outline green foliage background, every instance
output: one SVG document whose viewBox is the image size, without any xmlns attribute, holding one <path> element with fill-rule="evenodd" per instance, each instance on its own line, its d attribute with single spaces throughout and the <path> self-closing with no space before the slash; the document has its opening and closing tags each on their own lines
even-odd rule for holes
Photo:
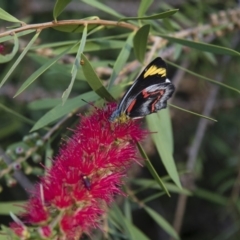
<svg viewBox="0 0 240 240">
<path fill-rule="evenodd" d="M 1 224 L 7 225 L 10 220 L 9 211 L 17 214 L 18 210 L 13 204 L 27 200 L 28 195 L 27 191 L 44 171 L 39 162 L 51 167 L 50 159 L 57 151 L 62 138 L 71 134 L 65 129 L 74 127 L 79 118 L 75 114 L 89 112 L 89 106 L 82 99 L 102 106 L 104 101 L 118 100 L 126 88 L 137 76 L 142 66 L 157 56 L 161 56 L 168 63 L 169 75 L 177 89 L 169 108 L 147 117 L 143 125 L 155 134 L 139 147 L 142 155 L 146 159 L 146 168 L 137 173 L 129 172 L 130 180 L 125 190 L 133 193 L 119 205 L 112 206 L 109 216 L 109 239 L 201 239 L 212 240 L 239 239 L 240 203 L 239 199 L 240 185 L 239 133 L 240 125 L 239 117 L 240 69 L 239 37 L 240 13 L 235 1 L 220 2 L 212 0 L 175 2 L 173 6 L 161 1 L 95 1 L 91 0 L 73 1 L 0 1 L 1 32 L 21 27 L 22 22 L 31 24 L 74 19 L 88 21 L 95 20 L 96 24 L 64 25 L 45 29 L 40 32 L 31 31 L 0 37 L 0 43 L 5 48 L 1 55 L 0 124 L 1 155 L 0 178 L 1 189 L 0 198 Z M 6 171 L 11 165 L 13 170 L 21 162 L 21 172 Z M 115 26 L 101 23 L 98 18 L 116 22 Z M 93 239 L 105 239 L 101 232 L 96 232 Z M 133 31 L 127 27 L 121 27 L 117 24 L 128 24 L 136 27 Z M 193 114 L 208 115 L 211 119 L 207 120 Z M 181 200 L 186 201 L 186 205 L 181 205 Z M 84 60 L 84 65 L 80 64 L 80 59 Z"/>
</svg>

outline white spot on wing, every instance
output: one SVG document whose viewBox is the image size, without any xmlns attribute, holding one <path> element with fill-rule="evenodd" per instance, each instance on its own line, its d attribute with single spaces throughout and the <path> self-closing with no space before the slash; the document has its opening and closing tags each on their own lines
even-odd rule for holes
<svg viewBox="0 0 240 240">
<path fill-rule="evenodd" d="M 164 81 L 167 83 L 171 83 L 171 82 L 168 78 Z"/>
</svg>

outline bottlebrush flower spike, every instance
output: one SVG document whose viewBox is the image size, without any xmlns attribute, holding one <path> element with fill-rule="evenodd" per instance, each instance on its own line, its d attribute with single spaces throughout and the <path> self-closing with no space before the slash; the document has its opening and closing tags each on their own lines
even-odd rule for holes
<svg viewBox="0 0 240 240">
<path fill-rule="evenodd" d="M 47 173 L 36 187 L 34 193 L 28 202 L 25 207 L 25 211 L 21 216 L 23 223 L 26 223 L 29 235 L 23 236 L 23 227 L 16 224 L 10 226 L 21 239 L 35 239 L 44 237 L 64 240 L 79 239 L 83 233 L 89 234 L 93 228 L 100 227 L 101 223 L 101 218 L 106 210 L 106 206 L 112 202 L 116 194 L 122 194 L 120 187 L 127 170 L 130 166 L 132 162 L 137 160 L 137 151 L 135 142 L 143 139 L 147 132 L 142 130 L 137 121 L 130 120 L 125 123 L 111 122 L 108 119 L 116 108 L 116 103 L 110 103 L 103 109 L 97 109 L 89 116 L 81 116 L 81 121 L 74 131 L 73 136 L 62 146 L 58 154 L 54 159 L 53 167 L 47 171 Z"/>
</svg>

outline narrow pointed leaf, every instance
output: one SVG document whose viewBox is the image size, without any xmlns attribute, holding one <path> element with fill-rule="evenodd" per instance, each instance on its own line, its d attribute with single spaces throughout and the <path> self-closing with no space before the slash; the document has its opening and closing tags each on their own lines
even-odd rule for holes
<svg viewBox="0 0 240 240">
<path fill-rule="evenodd" d="M 131 224 L 131 223 L 127 218 L 126 220 L 129 226 L 131 226 L 132 229 L 131 230 L 132 236 L 133 234 L 133 240 L 139 239 L 144 240 L 150 240 L 150 238 L 145 235 L 140 229 L 141 228 L 137 228 L 135 225 Z"/>
<path fill-rule="evenodd" d="M 15 214 L 20 214 L 18 213 L 22 211 L 22 206 L 27 202 L 21 201 L 9 202 L 5 202 L 1 201 L 0 208 L 0 214 L 3 215 L 9 215 L 9 213 L 10 211 Z"/>
<path fill-rule="evenodd" d="M 138 12 L 138 17 L 139 17 L 143 16 L 153 2 L 153 0 L 141 0 L 140 7 L 139 5 Z"/>
<path fill-rule="evenodd" d="M 173 154 L 174 146 L 173 134 L 172 129 L 172 125 L 170 115 L 169 108 L 164 109 L 164 111 L 160 111 L 156 113 L 161 121 L 162 126 L 163 124 L 163 129 L 165 129 L 165 141 L 168 142 L 168 145 L 170 153 Z"/>
<path fill-rule="evenodd" d="M 100 1 L 90 0 L 83 0 L 81 1 L 100 10 L 114 16 L 118 18 L 122 18 L 124 16 L 120 14 L 113 9 L 109 7 L 105 4 L 101 3 Z"/>
<path fill-rule="evenodd" d="M 55 48 L 64 46 L 65 47 L 69 47 L 69 46 L 77 43 L 79 41 L 75 40 L 70 40 L 72 41 L 64 41 L 54 42 L 46 43 L 38 45 L 31 47 L 31 50 L 41 49 L 48 48 Z"/>
<path fill-rule="evenodd" d="M 168 64 L 178 68 L 184 71 L 189 73 L 190 74 L 198 77 L 205 80 L 218 85 L 222 87 L 224 87 L 237 92 L 240 93 L 240 90 L 235 88 L 228 85 L 212 79 L 201 75 L 189 70 L 169 61 L 165 59 L 165 60 Z"/>
<path fill-rule="evenodd" d="M 158 114 L 152 114 L 148 116 L 147 117 L 147 122 L 149 130 L 154 133 L 151 136 L 154 142 L 158 152 L 160 154 L 163 164 L 165 167 L 169 175 L 176 185 L 181 189 L 181 185 L 175 163 L 173 158 L 172 151 L 172 145 L 171 147 L 172 142 L 170 140 L 166 140 L 169 139 L 169 135 L 168 131 L 172 131 L 167 127 L 169 125 L 163 121 L 164 119 L 159 117 Z M 164 111 L 166 110 L 161 110 Z"/>
<path fill-rule="evenodd" d="M 67 114 L 81 107 L 86 104 L 83 100 L 90 102 L 96 101 L 99 97 L 95 92 L 91 91 L 80 95 L 80 96 L 70 99 L 68 99 L 64 105 L 60 104 L 59 104 L 55 107 L 49 111 L 37 121 L 31 130 L 32 131 L 39 129 L 57 120 Z M 120 87 L 116 86 L 111 89 L 111 94 L 115 96 L 115 95 L 119 95 L 119 91 L 122 91 L 123 86 L 121 85 Z"/>
<path fill-rule="evenodd" d="M 150 28 L 150 25 L 144 25 L 137 31 L 134 37 L 133 44 L 134 42 L 134 50 L 136 58 L 140 61 L 139 62 L 143 63 L 146 51 L 147 45 L 148 36 Z"/>
<path fill-rule="evenodd" d="M 65 8 L 71 1 L 72 0 L 56 0 L 56 1 L 53 12 L 53 17 L 56 22 L 57 20 L 57 18 L 62 12 Z"/>
<path fill-rule="evenodd" d="M 162 190 L 169 196 L 170 196 L 170 195 L 167 188 L 165 187 L 164 183 L 161 179 L 160 176 L 159 176 L 151 163 L 151 162 L 145 152 L 140 144 L 140 143 L 137 142 L 137 145 L 140 153 L 145 160 L 145 163 L 148 169 L 157 183 L 158 183 Z"/>
<path fill-rule="evenodd" d="M 127 223 L 125 218 L 119 207 L 115 204 L 113 204 L 112 209 L 110 212 L 110 217 L 114 219 L 121 227 L 123 229 L 124 233 L 128 239 L 133 239 L 133 236 L 131 232 L 131 228 L 129 228 L 129 224 Z"/>
<path fill-rule="evenodd" d="M 1 8 L 0 9 L 0 19 L 10 22 L 22 22 L 16 18 L 8 13 L 6 11 Z"/>
<path fill-rule="evenodd" d="M 70 84 L 66 90 L 64 92 L 62 96 L 62 99 L 63 103 L 61 104 L 64 104 L 69 96 L 70 93 L 72 89 L 74 82 L 76 78 L 77 73 L 81 66 L 80 63 L 80 56 L 83 52 L 85 46 L 87 35 L 87 26 L 85 26 L 82 36 L 81 41 L 75 60 L 72 70 L 72 76 Z"/>
<path fill-rule="evenodd" d="M 11 53 L 6 55 L 1 55 L 0 53 L 0 63 L 4 63 L 8 62 L 14 57 L 17 52 L 19 48 L 19 41 L 17 36 L 14 32 L 14 45 Z"/>
<path fill-rule="evenodd" d="M 208 191 L 204 189 L 198 188 L 193 191 L 193 193 L 194 195 L 207 201 L 219 204 L 225 206 L 227 205 L 229 200 L 227 199 L 229 198 L 225 197 L 221 194 L 213 193 L 212 191 Z"/>
<path fill-rule="evenodd" d="M 18 96 L 21 93 L 31 84 L 42 74 L 54 64 L 63 56 L 71 49 L 71 47 L 69 48 L 57 56 L 49 60 L 36 71 L 24 82 L 17 92 L 14 97 Z"/>
<path fill-rule="evenodd" d="M 211 53 L 207 52 L 203 52 L 203 56 L 214 66 L 216 67 L 218 65 L 218 61 L 215 55 Z"/>
<path fill-rule="evenodd" d="M 82 99 L 86 100 L 87 101 L 94 101 L 98 99 L 98 95 L 96 93 L 92 92 L 87 92 L 77 97 L 67 100 L 65 104 L 63 106 L 61 103 L 49 111 L 38 120 L 35 124 L 31 130 L 31 132 L 39 129 L 55 121 L 74 110 L 81 107 L 86 104 Z"/>
<path fill-rule="evenodd" d="M 143 207 L 148 214 L 154 219 L 157 224 L 171 236 L 175 239 L 180 240 L 179 236 L 178 235 L 172 226 L 159 214 L 157 212 L 146 206 Z"/>
<path fill-rule="evenodd" d="M 210 52 L 212 53 L 225 55 L 238 56 L 239 58 L 240 54 L 240 53 L 236 51 L 229 48 L 219 46 L 211 44 L 204 43 L 200 42 L 192 41 L 180 38 L 171 37 L 167 35 L 161 34 L 158 35 L 161 37 L 167 39 L 171 42 L 176 43 L 192 48 L 202 51 Z"/>
<path fill-rule="evenodd" d="M 78 33 L 82 33 L 85 27 L 83 24 L 79 24 L 79 25 L 74 24 L 72 25 L 62 25 L 54 27 L 52 28 L 58 31 L 65 32 Z M 88 26 L 88 31 L 90 31 L 98 27 L 100 25 L 95 24 L 91 24 L 89 25 Z"/>
<path fill-rule="evenodd" d="M 33 125 L 35 122 L 29 119 L 13 110 L 0 103 L 0 109 L 2 109 L 7 112 L 20 119 L 24 122 L 26 122 L 28 124 Z"/>
<path fill-rule="evenodd" d="M 114 40 L 103 40 L 97 39 L 99 40 L 91 40 L 87 41 L 85 45 L 84 52 L 98 51 L 102 51 L 112 49 L 122 49 L 122 46 L 123 48 L 125 42 L 124 41 Z M 67 48 L 70 44 L 69 45 L 63 46 L 53 49 L 53 53 L 57 54 Z M 76 47 L 72 48 L 71 52 L 68 53 L 76 53 L 78 48 L 78 44 Z"/>
<path fill-rule="evenodd" d="M 5 83 L 8 78 L 18 65 L 20 61 L 21 61 L 28 51 L 32 45 L 36 40 L 38 37 L 40 33 L 40 32 L 41 31 L 37 32 L 28 44 L 24 49 L 23 51 L 15 62 L 4 77 L 0 85 L 1 88 L 4 83 Z"/>
<path fill-rule="evenodd" d="M 118 75 L 126 63 L 129 56 L 130 55 L 133 44 L 132 40 L 133 40 L 134 33 L 131 33 L 128 37 L 116 61 L 113 68 L 113 71 L 110 77 L 108 89 L 110 89 L 111 88 L 113 84 L 115 79 Z"/>
<path fill-rule="evenodd" d="M 16 34 L 18 38 L 19 37 L 24 36 L 31 33 L 37 31 L 34 29 L 32 30 L 28 30 L 21 32 L 20 32 Z M 9 35 L 7 36 L 1 37 L 0 39 L 0 43 L 11 40 L 15 37 L 10 35 Z"/>
<path fill-rule="evenodd" d="M 133 218 L 132 220 L 132 216 L 131 205 L 130 200 L 129 198 L 125 198 L 124 201 L 123 212 L 126 218 L 131 222 L 132 222 Z"/>
<path fill-rule="evenodd" d="M 102 98 L 107 100 L 108 101 L 114 101 L 114 99 L 112 96 L 108 91 L 103 85 L 101 81 L 98 77 L 90 63 L 83 53 L 82 55 L 81 53 L 81 59 L 83 60 L 82 69 L 85 77 L 88 83 L 93 90 L 95 92 Z"/>
<path fill-rule="evenodd" d="M 133 182 L 135 184 L 140 186 L 141 188 L 142 186 L 141 191 L 142 191 L 146 189 L 163 189 L 158 185 L 155 180 L 147 179 L 143 179 L 139 178 L 136 180 L 130 181 Z M 181 189 L 179 188 L 174 184 L 166 182 L 164 182 L 165 185 L 169 191 L 169 192 L 180 193 L 178 194 L 183 194 L 191 196 L 193 194 L 187 189 L 183 188 Z M 139 191 L 140 190 L 136 191 L 139 192 Z"/>
<path fill-rule="evenodd" d="M 90 39 L 86 41 L 84 52 L 89 51 L 96 51 L 108 49 L 115 49 L 122 48 L 124 44 L 124 41 L 120 40 L 116 40 L 106 39 L 100 38 L 102 39 Z M 52 48 L 56 48 L 54 49 L 53 49 L 53 53 L 59 53 L 59 51 L 64 51 L 61 49 L 65 48 L 69 47 L 69 46 L 77 43 L 76 39 L 75 41 L 63 41 L 61 42 L 44 44 L 32 47 L 31 49 L 35 49 Z M 78 46 L 78 45 L 72 49 L 71 53 L 76 52 L 77 52 Z"/>
<path fill-rule="evenodd" d="M 41 99 L 33 101 L 28 104 L 28 108 L 32 110 L 39 110 L 48 109 L 52 108 L 61 103 L 61 100 L 59 99 L 45 98 L 47 99 Z"/>
<path fill-rule="evenodd" d="M 196 113 L 188 110 L 184 109 L 172 104 L 167 104 L 170 106 L 183 111 L 186 112 L 187 112 L 194 115 L 204 118 L 208 120 L 210 120 L 216 122 L 217 122 L 217 120 L 206 116 L 201 114 Z"/>
<path fill-rule="evenodd" d="M 161 13 L 148 16 L 140 17 L 130 17 L 122 18 L 118 21 L 120 22 L 121 21 L 136 20 L 142 20 L 157 19 L 161 19 L 166 18 L 171 16 L 177 12 L 178 12 L 178 9 L 171 9 L 173 10 L 169 10 L 165 12 Z"/>
<path fill-rule="evenodd" d="M 125 236 L 128 239 L 137 240 L 135 239 L 148 240 L 150 239 L 136 227 L 129 219 L 125 217 L 119 208 L 116 204 L 114 204 L 111 211 L 110 212 L 110 218 L 111 218 L 121 226 L 124 230 Z"/>
</svg>

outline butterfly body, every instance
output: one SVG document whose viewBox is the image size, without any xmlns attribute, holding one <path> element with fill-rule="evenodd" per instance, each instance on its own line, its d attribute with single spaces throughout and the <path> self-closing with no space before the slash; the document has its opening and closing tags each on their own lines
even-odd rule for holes
<svg viewBox="0 0 240 240">
<path fill-rule="evenodd" d="M 113 112 L 109 119 L 112 122 L 124 116 L 129 117 L 134 119 L 141 118 L 152 113 L 159 111 L 167 106 L 167 101 L 172 95 L 175 89 L 174 85 L 171 82 L 167 77 L 167 73 L 166 64 L 160 57 L 155 58 L 144 70 L 134 82 L 133 84 L 125 94 L 119 104 L 117 109 Z"/>
</svg>

